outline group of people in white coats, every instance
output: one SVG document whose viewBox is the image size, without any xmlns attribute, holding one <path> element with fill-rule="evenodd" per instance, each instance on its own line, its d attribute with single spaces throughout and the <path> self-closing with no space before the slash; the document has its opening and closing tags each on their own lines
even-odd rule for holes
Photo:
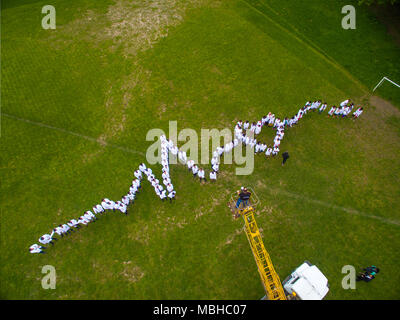
<svg viewBox="0 0 400 320">
<path fill-rule="evenodd" d="M 54 236 L 56 235 L 62 238 L 78 230 L 84 225 L 88 226 L 91 223 L 96 221 L 99 216 L 107 212 L 114 212 L 119 211 L 127 215 L 129 205 L 133 203 L 138 192 L 141 187 L 141 183 L 142 175 L 139 169 L 133 173 L 137 178 L 133 180 L 128 193 L 121 198 L 121 200 L 113 201 L 106 198 L 102 199 L 101 203 L 93 206 L 92 210 L 87 211 L 77 219 L 73 219 L 52 229 L 51 232 L 43 235 L 38 240 L 39 244 L 33 244 L 29 249 L 30 253 L 44 253 L 48 245 L 54 245 L 54 241 L 59 240 Z"/>
<path fill-rule="evenodd" d="M 312 102 L 308 101 L 305 106 L 299 109 L 298 113 L 289 119 L 288 117 L 281 119 L 269 111 L 268 115 L 263 116 L 261 120 L 250 124 L 248 120 L 244 122 L 240 120 L 237 123 L 235 127 L 235 135 L 236 139 L 245 145 L 248 145 L 253 148 L 255 153 L 258 154 L 264 153 L 266 157 L 275 156 L 280 152 L 280 145 L 285 133 L 284 132 L 286 126 L 293 127 L 308 111 L 317 109 L 321 104 L 321 100 Z M 261 133 L 261 131 L 264 126 L 270 127 L 276 130 L 276 134 L 274 140 L 274 144 L 269 146 L 265 143 L 257 141 L 254 137 Z"/>
<path fill-rule="evenodd" d="M 329 116 L 334 117 L 342 117 L 342 118 L 346 117 L 352 113 L 354 107 L 354 103 L 350 103 L 350 102 L 349 98 L 341 103 L 339 107 L 333 106 L 331 108 L 328 113 Z M 359 106 L 353 114 L 353 119 L 357 119 L 363 112 L 363 108 Z"/>
<path fill-rule="evenodd" d="M 176 146 L 174 146 L 171 140 L 167 140 L 166 135 L 160 136 L 161 146 L 161 153 L 162 175 L 163 183 L 166 189 L 165 189 L 160 185 L 158 185 L 158 180 L 156 178 L 157 186 L 155 189 L 156 193 L 163 202 L 167 197 L 171 203 L 174 198 L 175 200 L 176 191 L 175 191 L 170 177 L 169 158 L 169 149 L 174 155 L 178 155 L 178 151 Z M 186 152 L 184 155 L 180 154 L 179 156 L 186 160 Z M 158 187 L 158 192 L 157 190 Z"/>
<path fill-rule="evenodd" d="M 265 153 L 265 157 L 276 156 L 280 151 L 280 145 L 285 133 L 284 134 L 285 127 L 291 127 L 297 124 L 300 119 L 310 111 L 314 111 L 318 109 L 321 114 L 327 107 L 327 102 L 322 103 L 320 99 L 313 102 L 309 101 L 291 118 L 286 117 L 282 120 L 270 112 L 259 121 L 251 123 L 248 121 L 239 120 L 234 128 L 235 136 L 233 143 L 228 144 L 223 148 L 220 147 L 219 155 L 226 149 L 230 150 L 237 145 L 239 141 L 245 145 L 248 145 L 253 148 L 255 153 L 258 154 Z M 261 133 L 261 131 L 264 126 L 272 127 L 277 131 L 274 140 L 274 144 L 269 146 L 265 143 L 257 141 L 254 137 Z M 333 114 L 345 117 L 353 111 L 354 104 L 349 102 L 351 100 L 346 100 L 341 103 L 339 109 L 334 106 L 328 114 L 331 115 Z M 360 107 L 354 112 L 353 117 L 358 118 L 364 110 Z"/>
<path fill-rule="evenodd" d="M 92 208 L 92 211 L 86 211 L 82 216 L 77 219 L 73 219 L 66 223 L 55 227 L 49 234 L 45 234 L 38 239 L 40 245 L 34 243 L 29 249 L 30 253 L 45 253 L 48 244 L 54 245 L 54 241 L 58 240 L 55 235 L 63 237 L 81 228 L 81 225 L 86 225 L 97 220 L 98 216 L 108 211 L 118 211 L 127 215 L 129 206 L 134 202 L 136 195 L 141 187 L 141 181 L 145 175 L 157 194 L 162 201 L 168 197 L 171 202 L 175 197 L 176 192 L 172 184 L 169 174 L 169 150 L 174 154 L 178 154 L 177 148 L 173 144 L 171 140 L 167 140 L 164 134 L 160 137 L 161 145 L 161 150 L 162 176 L 165 190 L 153 173 L 151 168 L 149 168 L 142 162 L 134 173 L 135 179 L 133 180 L 128 193 L 121 198 L 121 200 L 115 201 L 105 198 L 98 204 Z M 186 160 L 186 153 L 180 152 L 179 159 Z"/>
<path fill-rule="evenodd" d="M 186 165 L 190 172 L 201 181 L 208 181 L 205 177 L 205 170 L 197 165 L 194 161 L 188 158 L 186 152 L 181 150 L 173 144 L 172 140 L 168 140 L 165 135 L 160 135 L 161 149 L 162 181 L 164 188 L 150 169 L 143 163 L 140 164 L 138 170 L 134 171 L 135 178 L 132 183 L 127 194 L 117 201 L 113 201 L 106 198 L 92 208 L 92 211 L 87 211 L 77 219 L 73 219 L 52 229 L 50 233 L 42 235 L 39 240 L 40 245 L 34 243 L 29 249 L 30 253 L 45 253 L 44 251 L 49 244 L 54 245 L 54 241 L 59 240 L 53 235 L 57 234 L 60 237 L 64 237 L 81 228 L 81 225 L 87 225 L 97 220 L 99 215 L 101 215 L 108 211 L 119 211 L 127 215 L 129 206 L 133 203 L 140 188 L 143 175 L 146 175 L 147 179 L 154 189 L 157 196 L 163 201 L 168 198 L 171 202 L 175 199 L 176 193 L 170 177 L 169 157 L 169 153 L 178 158 L 181 164 Z M 275 156 L 280 152 L 279 148 L 284 135 L 285 127 L 291 127 L 297 124 L 300 119 L 310 111 L 314 111 L 319 108 L 319 113 L 322 113 L 327 108 L 327 104 L 319 100 L 314 102 L 308 101 L 292 118 L 286 118 L 282 120 L 270 112 L 260 120 L 256 122 L 243 121 L 239 120 L 235 126 L 234 131 L 235 138 L 224 146 L 218 146 L 212 155 L 211 164 L 212 169 L 209 175 L 211 181 L 216 181 L 219 169 L 220 159 L 224 153 L 229 153 L 236 147 L 241 144 L 248 145 L 253 148 L 256 154 L 265 153 L 265 157 Z M 338 108 L 334 106 L 328 111 L 329 116 L 340 116 L 345 117 L 353 111 L 354 104 L 348 100 L 344 100 Z M 261 133 L 261 131 L 264 126 L 272 127 L 276 132 L 273 145 L 267 147 L 267 144 L 257 141 L 254 137 Z M 353 114 L 353 118 L 358 118 L 364 110 L 361 106 Z"/>
</svg>

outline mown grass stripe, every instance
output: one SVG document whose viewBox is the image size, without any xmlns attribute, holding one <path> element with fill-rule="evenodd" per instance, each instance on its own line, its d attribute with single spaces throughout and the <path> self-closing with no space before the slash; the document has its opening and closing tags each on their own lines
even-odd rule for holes
<svg viewBox="0 0 400 320">
<path fill-rule="evenodd" d="M 61 128 L 56 127 L 42 123 L 23 118 L 17 117 L 16 116 L 5 113 L 1 113 L 1 115 L 10 118 L 27 123 L 41 127 L 42 127 L 54 130 L 79 137 L 96 143 L 102 146 L 108 147 L 120 150 L 126 152 L 134 154 L 138 154 L 142 156 L 145 156 L 145 154 L 139 151 L 124 147 L 113 144 L 108 143 L 104 141 L 98 141 L 98 139 L 85 135 L 71 131 Z"/>
<path fill-rule="evenodd" d="M 367 88 L 350 74 L 334 60 L 329 56 L 323 52 L 320 51 L 318 47 L 315 47 L 308 43 L 292 32 L 286 28 L 269 16 L 255 7 L 251 4 L 244 0 L 238 0 L 248 6 L 252 10 L 256 12 L 267 19 L 273 24 L 282 30 L 302 44 L 306 47 L 331 65 L 336 69 L 343 73 L 347 78 L 357 85 L 360 89 L 366 93 L 368 92 L 368 88 Z"/>
<path fill-rule="evenodd" d="M 400 221 L 385 218 L 368 213 L 359 211 L 355 209 L 336 205 L 330 203 L 315 199 L 313 199 L 303 195 L 286 191 L 281 189 L 268 187 L 266 189 L 273 194 L 278 194 L 290 197 L 296 199 L 304 201 L 322 206 L 340 211 L 372 219 L 378 220 L 384 223 L 393 225 L 400 226 Z"/>
</svg>

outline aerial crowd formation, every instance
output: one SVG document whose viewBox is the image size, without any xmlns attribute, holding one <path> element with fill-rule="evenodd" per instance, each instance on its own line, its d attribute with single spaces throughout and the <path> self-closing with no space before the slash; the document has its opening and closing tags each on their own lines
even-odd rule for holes
<svg viewBox="0 0 400 320">
<path fill-rule="evenodd" d="M 38 241 L 42 245 L 34 244 L 29 248 L 30 253 L 43 253 L 49 244 L 54 245 L 54 241 L 59 240 L 55 237 L 55 233 L 61 238 L 81 228 L 81 225 L 87 225 L 97 220 L 99 216 L 107 212 L 115 211 L 119 211 L 124 214 L 128 215 L 128 209 L 134 203 L 137 193 L 139 193 L 141 188 L 141 183 L 145 176 L 153 187 L 157 196 L 163 201 L 169 199 L 170 203 L 174 200 L 176 193 L 169 174 L 169 159 L 170 153 L 179 159 L 180 163 L 187 166 L 188 170 L 201 181 L 206 181 L 206 177 L 205 170 L 196 165 L 194 161 L 187 158 L 186 152 L 180 150 L 172 141 L 167 139 L 165 135 L 160 136 L 161 148 L 162 185 L 153 173 L 143 162 L 134 173 L 135 178 L 132 183 L 127 194 L 117 201 L 113 201 L 106 198 L 85 213 L 77 219 L 73 219 L 52 229 L 51 232 L 40 237 Z M 297 124 L 300 119 L 310 111 L 314 111 L 318 109 L 320 113 L 324 112 L 327 107 L 327 103 L 323 103 L 320 100 L 312 102 L 308 101 L 293 117 L 282 120 L 270 112 L 257 122 L 250 123 L 239 120 L 236 125 L 234 131 L 235 136 L 234 140 L 221 147 L 217 147 L 213 154 L 211 161 L 212 170 L 209 174 L 210 181 L 216 181 L 219 169 L 220 159 L 224 153 L 229 153 L 240 144 L 251 146 L 256 154 L 265 153 L 265 157 L 276 156 L 279 152 L 280 144 L 284 136 L 284 131 L 285 127 L 291 127 Z M 354 104 L 347 100 L 341 103 L 339 107 L 332 106 L 328 113 L 329 117 L 346 117 L 351 114 Z M 268 146 L 264 143 L 258 142 L 254 137 L 261 133 L 263 126 L 267 126 L 276 129 L 276 133 L 273 146 Z M 363 112 L 363 108 L 359 107 L 353 114 L 354 119 L 358 118 Z"/>
</svg>

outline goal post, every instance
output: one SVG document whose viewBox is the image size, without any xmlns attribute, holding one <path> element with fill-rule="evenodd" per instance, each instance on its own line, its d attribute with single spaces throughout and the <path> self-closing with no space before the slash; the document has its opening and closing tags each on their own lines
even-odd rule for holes
<svg viewBox="0 0 400 320">
<path fill-rule="evenodd" d="M 377 84 L 373 90 L 373 93 L 385 80 L 400 88 L 400 85 L 398 84 L 386 77 L 383 77 L 378 84 Z"/>
</svg>

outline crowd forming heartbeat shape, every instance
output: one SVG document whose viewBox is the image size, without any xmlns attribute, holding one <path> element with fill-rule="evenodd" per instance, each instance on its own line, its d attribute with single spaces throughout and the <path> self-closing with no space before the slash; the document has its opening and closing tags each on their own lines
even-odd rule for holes
<svg viewBox="0 0 400 320">
<path fill-rule="evenodd" d="M 206 181 L 205 169 L 201 168 L 192 160 L 188 160 L 187 156 L 185 151 L 181 151 L 172 141 L 167 139 L 165 135 L 160 136 L 161 146 L 162 186 L 160 182 L 152 172 L 153 171 L 142 162 L 134 173 L 135 178 L 132 183 L 127 194 L 123 196 L 121 200 L 113 201 L 106 198 L 92 208 L 93 212 L 89 210 L 77 219 L 73 219 L 52 229 L 50 234 L 45 234 L 37 240 L 43 245 L 34 244 L 28 249 L 32 253 L 44 253 L 45 245 L 52 244 L 58 239 L 54 237 L 54 233 L 62 237 L 80 228 L 81 224 L 86 225 L 97 220 L 99 216 L 110 210 L 128 214 L 128 208 L 132 205 L 141 186 L 141 182 L 145 175 L 153 187 L 156 194 L 162 201 L 173 201 L 175 197 L 176 193 L 169 174 L 169 152 L 173 155 L 195 175 L 197 175 L 200 181 Z M 327 107 L 327 103 L 323 103 L 320 100 L 312 102 L 308 101 L 292 118 L 281 120 L 270 112 L 270 113 L 257 122 L 250 123 L 249 121 L 238 121 L 234 129 L 234 140 L 221 147 L 217 147 L 213 154 L 211 161 L 212 170 L 209 174 L 210 180 L 216 180 L 219 169 L 220 158 L 225 153 L 229 153 L 236 147 L 240 145 L 250 146 L 257 153 L 265 153 L 266 157 L 275 156 L 280 152 L 279 146 L 284 136 L 285 127 L 291 127 L 297 124 L 300 119 L 310 111 L 314 111 L 319 108 L 319 113 L 324 112 Z M 332 106 L 327 114 L 332 117 L 347 117 L 353 110 L 354 104 L 349 102 L 349 100 L 344 100 L 339 107 Z M 260 134 L 264 126 L 272 127 L 276 130 L 276 134 L 273 147 L 268 147 L 266 144 L 258 142 L 254 137 Z M 364 110 L 361 106 L 353 114 L 353 118 L 358 118 Z M 250 135 L 246 134 L 250 131 Z"/>
</svg>

